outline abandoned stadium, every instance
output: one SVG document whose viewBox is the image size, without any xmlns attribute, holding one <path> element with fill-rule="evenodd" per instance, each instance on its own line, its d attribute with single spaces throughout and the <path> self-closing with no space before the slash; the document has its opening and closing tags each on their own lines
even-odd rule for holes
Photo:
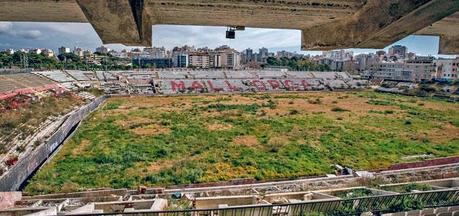
<svg viewBox="0 0 459 216">
<path fill-rule="evenodd" d="M 277 181 L 245 179 L 161 187 L 144 187 L 137 184 L 137 188 L 117 189 L 104 188 L 87 191 L 63 191 L 53 194 L 25 194 L 15 191 L 23 188 L 37 170 L 46 165 L 60 150 L 64 142 L 68 141 L 79 127 L 81 122 L 95 111 L 110 111 L 98 109 L 111 97 L 136 95 L 151 96 L 198 95 L 210 95 L 253 94 L 322 91 L 327 92 L 367 91 L 370 84 L 367 80 L 357 80 L 345 72 L 242 71 L 223 71 L 165 70 L 160 71 L 42 71 L 27 73 L 0 75 L 0 98 L 8 105 L 4 107 L 21 106 L 26 96 L 32 101 L 42 97 L 61 97 L 68 92 L 73 92 L 79 99 L 78 105 L 67 107 L 63 113 L 56 114 L 55 119 L 40 123 L 21 143 L 17 143 L 17 138 L 8 139 L 8 145 L 2 137 L 2 144 L 12 150 L 1 153 L 0 191 L 13 191 L 0 193 L 0 215 L 116 215 L 120 214 L 135 215 L 320 215 L 354 215 L 370 212 L 387 215 L 459 215 L 459 158 L 453 157 L 436 159 L 429 156 L 416 156 L 413 163 L 404 163 L 380 170 L 359 171 L 337 166 L 339 172 L 319 176 Z M 93 89 L 100 89 L 104 94 L 100 95 L 88 93 Z M 332 101 L 333 107 L 340 102 Z M 455 156 L 455 152 L 446 156 Z M 453 108 L 458 105 L 453 103 Z M 455 126 L 453 132 L 457 131 Z"/>
</svg>

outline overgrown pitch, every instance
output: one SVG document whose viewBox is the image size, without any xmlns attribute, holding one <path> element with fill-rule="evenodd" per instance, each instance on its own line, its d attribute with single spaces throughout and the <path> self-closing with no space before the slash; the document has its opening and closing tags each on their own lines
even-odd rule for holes
<svg viewBox="0 0 459 216">
<path fill-rule="evenodd" d="M 332 165 L 339 164 L 357 169 L 374 169 L 387 167 L 394 163 L 418 160 L 427 157 L 439 157 L 459 155 L 459 105 L 442 101 L 367 92 L 349 92 L 345 93 L 303 93 L 203 96 L 151 97 L 111 98 L 102 108 L 87 119 L 73 138 L 67 142 L 57 156 L 34 177 L 25 191 L 32 193 L 68 192 L 100 187 L 131 188 L 140 185 L 151 186 L 208 182 L 244 178 L 264 180 L 326 174 L 334 172 Z"/>
</svg>

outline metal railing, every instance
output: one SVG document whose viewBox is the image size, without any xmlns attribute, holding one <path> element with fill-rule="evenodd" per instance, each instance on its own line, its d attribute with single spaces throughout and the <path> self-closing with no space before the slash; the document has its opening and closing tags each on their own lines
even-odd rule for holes
<svg viewBox="0 0 459 216">
<path fill-rule="evenodd" d="M 331 215 L 335 216 L 348 215 L 359 215 L 365 212 L 372 212 L 376 214 L 399 212 L 429 208 L 434 208 L 459 205 L 459 189 L 446 189 L 442 190 L 408 193 L 388 195 L 383 195 L 346 199 L 321 200 L 286 204 L 270 204 L 232 207 L 215 209 L 195 209 L 185 210 L 153 211 L 150 212 L 143 210 L 136 212 L 103 213 L 93 214 L 80 214 L 83 215 L 133 215 L 156 216 L 286 216 L 309 215 Z"/>
</svg>

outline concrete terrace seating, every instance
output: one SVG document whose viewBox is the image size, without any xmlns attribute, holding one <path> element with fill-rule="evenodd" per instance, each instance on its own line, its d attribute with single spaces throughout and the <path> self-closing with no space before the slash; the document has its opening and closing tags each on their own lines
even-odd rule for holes
<svg viewBox="0 0 459 216">
<path fill-rule="evenodd" d="M 190 71 L 189 73 L 191 78 L 196 79 L 225 79 L 225 75 L 224 71 L 220 71 L 222 70 L 218 71 Z"/>
<path fill-rule="evenodd" d="M 117 80 L 116 74 L 115 76 L 113 73 L 109 72 L 102 72 L 102 74 L 105 79 L 105 80 L 109 81 L 113 80 Z"/>
<path fill-rule="evenodd" d="M 267 70 L 269 71 L 263 71 L 251 72 L 252 73 L 256 75 L 259 79 L 283 79 L 287 78 L 287 74 L 286 76 L 285 72 L 279 71 L 271 71 Z"/>
<path fill-rule="evenodd" d="M 307 79 L 314 78 L 314 77 L 311 72 L 307 72 L 297 71 L 299 72 L 291 71 L 287 71 L 289 72 L 285 72 L 285 73 L 287 77 L 287 78 L 292 79 Z"/>
<path fill-rule="evenodd" d="M 226 77 L 229 79 L 258 79 L 257 73 L 256 73 L 253 71 L 225 71 Z"/>
<path fill-rule="evenodd" d="M 160 79 L 188 79 L 190 78 L 190 74 L 186 71 L 160 71 L 158 72 L 157 72 L 159 80 Z"/>
<path fill-rule="evenodd" d="M 67 73 L 72 77 L 78 81 L 90 81 L 90 78 L 86 76 L 84 71 L 81 71 L 74 70 L 70 71 L 64 71 Z M 89 73 L 91 73 L 90 71 Z"/>
<path fill-rule="evenodd" d="M 45 71 L 37 72 L 35 73 L 46 77 L 50 79 L 60 83 L 71 82 L 75 82 L 76 80 L 71 77 L 63 72 L 58 70 L 55 70 L 51 71 Z"/>
<path fill-rule="evenodd" d="M 21 89 L 33 88 L 42 87 L 46 85 L 53 84 L 52 82 L 36 75 L 28 73 L 22 73 L 20 74 L 16 74 L 0 75 L 0 92 L 9 92 Z"/>
</svg>

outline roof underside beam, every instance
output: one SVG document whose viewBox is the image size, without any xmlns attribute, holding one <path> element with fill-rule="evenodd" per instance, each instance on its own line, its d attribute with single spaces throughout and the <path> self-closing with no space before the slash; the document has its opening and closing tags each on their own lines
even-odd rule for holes
<svg viewBox="0 0 459 216">
<path fill-rule="evenodd" d="M 352 17 L 338 20 L 336 22 L 325 25 L 312 27 L 302 31 L 302 50 L 324 50 L 350 48 L 382 48 L 422 29 L 429 25 L 450 15 L 459 10 L 459 0 L 399 0 L 395 1 L 391 0 L 369 0 L 369 2 L 358 12 Z"/>
<path fill-rule="evenodd" d="M 112 0 L 110 1 L 76 0 L 86 17 L 98 34 L 104 44 L 113 43 L 121 43 L 127 45 L 136 45 L 151 46 L 151 26 L 144 28 L 143 17 L 143 0 Z"/>
</svg>

